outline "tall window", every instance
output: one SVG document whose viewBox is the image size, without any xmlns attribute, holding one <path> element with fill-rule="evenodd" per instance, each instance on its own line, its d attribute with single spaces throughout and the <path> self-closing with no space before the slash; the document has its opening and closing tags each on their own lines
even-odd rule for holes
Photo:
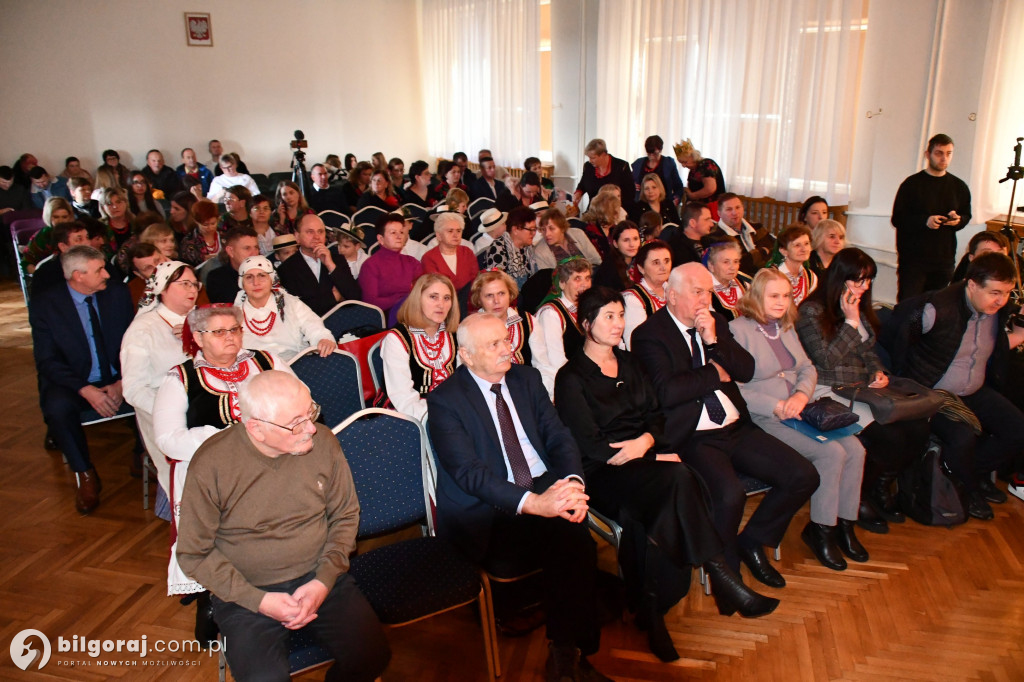
<svg viewBox="0 0 1024 682">
<path fill-rule="evenodd" d="M 603 0 L 600 6 L 597 93 L 598 130 L 614 154 L 631 159 L 643 155 L 643 139 L 657 132 L 669 143 L 687 137 L 704 156 L 714 158 L 724 170 L 729 191 L 798 202 L 810 194 L 823 194 L 835 205 L 848 202 L 857 97 L 867 18 L 867 0 Z"/>
<path fill-rule="evenodd" d="M 540 147 L 540 59 L 539 0 L 422 0 L 421 57 L 429 153 L 435 156 L 448 156 L 461 149 L 473 158 L 478 148 L 490 148 L 499 164 L 519 167 L 527 156 L 536 155 Z"/>
</svg>

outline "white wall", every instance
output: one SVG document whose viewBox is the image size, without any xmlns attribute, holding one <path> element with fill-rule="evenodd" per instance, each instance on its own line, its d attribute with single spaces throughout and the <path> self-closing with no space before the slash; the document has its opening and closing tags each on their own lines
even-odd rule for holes
<svg viewBox="0 0 1024 682">
<path fill-rule="evenodd" d="M 290 159 L 289 142 L 295 129 L 302 129 L 310 143 L 308 165 L 330 153 L 355 153 L 362 161 L 377 151 L 406 160 L 427 159 L 420 82 L 416 0 L 347 0 L 278 2 L 269 0 L 192 0 L 188 3 L 111 0 L 84 4 L 73 0 L 5 3 L 0 28 L 0 97 L 4 111 L 0 143 L 0 163 L 10 163 L 25 151 L 34 153 L 50 172 L 59 172 L 67 155 L 79 156 L 87 168 L 94 169 L 104 148 L 118 149 L 126 166 L 142 166 L 148 148 L 159 147 L 175 166 L 181 147 L 194 146 L 202 161 L 208 158 L 206 141 L 218 137 L 227 151 L 238 151 L 253 172 L 287 171 Z M 183 11 L 210 12 L 214 47 L 186 47 Z"/>
</svg>

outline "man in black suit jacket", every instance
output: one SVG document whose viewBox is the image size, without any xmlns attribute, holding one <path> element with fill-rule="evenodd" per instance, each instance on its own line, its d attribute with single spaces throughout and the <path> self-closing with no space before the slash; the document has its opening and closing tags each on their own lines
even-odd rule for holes
<svg viewBox="0 0 1024 682">
<path fill-rule="evenodd" d="M 748 382 L 754 375 L 754 358 L 735 341 L 723 316 L 710 310 L 713 282 L 710 272 L 697 262 L 675 267 L 668 280 L 666 305 L 634 330 L 630 347 L 646 368 L 669 426 L 666 433 L 674 450 L 704 478 L 714 501 L 714 523 L 726 545 L 726 557 L 733 569 L 739 571 L 739 558 L 747 564 L 755 578 L 773 587 L 783 587 L 786 581 L 768 561 L 763 546 L 778 546 L 792 517 L 817 488 L 820 479 L 813 465 L 796 451 L 759 429 L 751 420 L 735 381 Z M 738 472 L 760 479 L 772 486 L 741 533 L 737 536 L 746 498 Z"/>
<path fill-rule="evenodd" d="M 312 188 L 307 193 L 307 201 L 310 207 L 318 214 L 325 210 L 333 210 L 348 215 L 350 211 L 343 191 L 340 185 L 330 186 L 329 181 L 329 175 L 324 164 L 317 163 L 310 170 Z"/>
<path fill-rule="evenodd" d="M 429 430 L 438 458 L 437 533 L 490 571 L 507 574 L 511 565 L 517 575 L 540 566 L 544 572 L 547 633 L 552 645 L 547 665 L 548 679 L 604 679 L 585 658 L 598 650 L 600 634 L 595 605 L 596 549 L 585 522 L 588 506 L 583 484 L 581 459 L 576 442 L 553 408 L 536 369 L 513 364 L 503 320 L 480 312 L 469 317 L 458 327 L 459 352 L 463 365 L 447 380 L 428 395 Z"/>
<path fill-rule="evenodd" d="M 326 245 L 326 229 L 323 221 L 316 214 L 306 214 L 301 218 L 295 236 L 300 250 L 282 263 L 277 271 L 282 285 L 286 291 L 298 297 L 318 315 L 322 316 L 340 302 L 348 299 L 357 300 L 361 299 L 361 290 L 346 262 L 336 265 L 332 253 Z"/>
<path fill-rule="evenodd" d="M 663 234 L 662 238 L 666 240 L 672 249 L 672 261 L 675 266 L 691 262 L 700 263 L 705 250 L 709 247 L 711 242 L 708 237 L 715 225 L 709 208 L 702 202 L 692 201 L 686 203 L 682 210 L 681 223 L 681 229 L 674 230 L 671 234 Z"/>
<path fill-rule="evenodd" d="M 484 197 L 497 201 L 498 198 L 504 194 L 508 194 L 509 191 L 504 182 L 496 179 L 496 165 L 494 159 L 490 157 L 485 157 L 480 160 L 480 165 L 481 175 L 470 184 L 466 183 L 470 188 L 470 198 L 474 201 L 479 198 Z"/>
<path fill-rule="evenodd" d="M 207 279 L 206 288 L 207 294 L 211 303 L 233 303 L 240 288 L 238 270 L 242 262 L 252 256 L 259 255 L 258 236 L 252 227 L 236 227 L 227 231 L 223 238 L 224 246 L 224 254 L 228 261 L 210 272 Z"/>
<path fill-rule="evenodd" d="M 132 320 L 134 311 L 127 289 L 119 284 L 108 285 L 109 276 L 102 253 L 88 246 L 75 246 L 61 256 L 67 283 L 66 287 L 53 287 L 33 299 L 30 314 L 35 360 L 39 377 L 40 399 L 45 421 L 77 480 L 76 507 L 82 515 L 91 512 L 99 503 L 100 483 L 90 459 L 84 431 L 80 423 L 80 413 L 91 408 L 104 418 L 115 415 L 123 403 L 120 373 L 119 351 L 123 335 Z"/>
</svg>

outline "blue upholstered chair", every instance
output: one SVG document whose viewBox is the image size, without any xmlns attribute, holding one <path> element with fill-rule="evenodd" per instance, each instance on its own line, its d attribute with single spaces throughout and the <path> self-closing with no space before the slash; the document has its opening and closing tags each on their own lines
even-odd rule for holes
<svg viewBox="0 0 1024 682">
<path fill-rule="evenodd" d="M 445 542 L 433 536 L 428 495 L 433 486 L 432 469 L 426 450 L 427 437 L 419 421 L 393 411 L 370 408 L 350 416 L 334 430 L 351 469 L 361 509 L 358 537 L 362 539 L 388 534 L 426 522 L 431 531 L 425 536 L 384 545 L 352 557 L 350 572 L 383 624 L 396 627 L 476 602 L 479 607 L 489 679 L 497 675 L 495 660 L 496 645 L 492 610 L 478 569 Z"/>
<path fill-rule="evenodd" d="M 351 331 L 364 327 L 369 327 L 383 330 L 386 326 L 384 312 L 378 307 L 361 301 L 347 300 L 338 304 L 322 316 L 323 323 L 336 339 Z"/>
<path fill-rule="evenodd" d="M 353 355 L 345 351 L 337 350 L 325 358 L 321 358 L 315 348 L 311 348 L 291 360 L 290 366 L 298 378 L 304 382 L 310 390 L 313 400 L 320 404 L 322 417 L 325 424 L 332 427 L 339 424 L 348 417 L 364 408 L 361 370 L 358 359 Z"/>
</svg>

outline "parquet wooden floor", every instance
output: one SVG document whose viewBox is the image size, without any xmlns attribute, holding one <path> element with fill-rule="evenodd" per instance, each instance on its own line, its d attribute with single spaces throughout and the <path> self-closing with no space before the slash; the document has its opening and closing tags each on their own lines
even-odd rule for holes
<svg viewBox="0 0 1024 682">
<path fill-rule="evenodd" d="M 712 600 L 695 588 L 668 616 L 669 629 L 683 658 L 668 666 L 647 653 L 644 636 L 628 620 L 607 626 L 595 665 L 616 680 L 751 680 L 787 682 L 791 680 L 959 680 L 1024 681 L 1024 503 L 1013 498 L 997 507 L 994 522 L 972 522 L 952 530 L 903 523 L 884 536 L 860 533 L 873 559 L 839 574 L 818 566 L 797 536 L 807 517 L 806 507 L 795 519 L 783 545 L 780 568 L 790 584 L 782 590 L 762 589 L 783 601 L 776 613 L 756 621 L 718 616 Z M 17 289 L 0 283 L 0 472 L 0 680 L 216 680 L 216 659 L 203 654 L 148 654 L 145 667 L 135 654 L 101 654 L 98 658 L 56 651 L 57 637 L 85 636 L 90 639 L 182 640 L 190 636 L 194 611 L 165 596 L 167 525 L 141 509 L 141 483 L 126 470 L 132 440 L 124 422 L 91 427 L 87 433 L 104 486 L 101 506 L 91 517 L 80 517 L 72 508 L 72 479 L 58 456 L 42 449 L 43 434 L 26 320 Z M 481 637 L 474 613 L 464 609 L 388 633 L 395 656 L 384 680 L 464 681 L 485 679 Z M 501 658 L 507 682 L 541 679 L 546 652 L 542 631 L 520 639 L 501 638 Z M 47 633 L 55 648 L 44 670 L 23 672 L 13 665 L 7 649 L 13 636 L 27 627 Z M 601 566 L 614 572 L 614 555 L 601 544 Z M 137 661 L 137 667 L 99 666 L 102 661 Z M 303 679 L 321 679 L 322 671 Z"/>
</svg>

